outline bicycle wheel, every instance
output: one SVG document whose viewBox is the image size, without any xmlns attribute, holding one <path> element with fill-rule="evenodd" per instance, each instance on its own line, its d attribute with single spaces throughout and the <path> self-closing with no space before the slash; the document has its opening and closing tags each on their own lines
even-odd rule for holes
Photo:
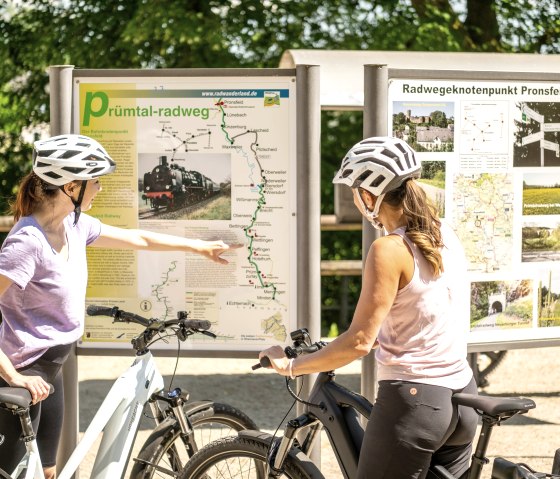
<svg viewBox="0 0 560 479">
<path fill-rule="evenodd" d="M 503 361 L 506 355 L 507 351 L 490 351 L 488 352 L 474 353 L 474 364 L 476 364 L 476 369 L 477 385 L 482 388 L 489 385 L 488 377 Z"/>
<path fill-rule="evenodd" d="M 146 440 L 132 469 L 130 479 L 139 479 L 167 478 L 180 472 L 190 456 L 189 446 L 183 442 L 180 433 L 180 428 L 175 418 L 169 417 L 160 424 Z M 218 403 L 208 403 L 204 408 L 188 415 L 190 421 L 193 428 L 193 435 L 192 439 L 198 448 L 222 437 L 236 435 L 238 431 L 246 429 L 258 429 L 254 422 L 241 411 L 229 405 Z"/>
<path fill-rule="evenodd" d="M 264 468 L 268 451 L 268 442 L 244 435 L 236 437 L 229 437 L 217 440 L 203 448 L 189 460 L 179 479 L 230 479 L 234 478 L 253 479 L 266 479 Z M 286 458 L 283 474 L 277 477 L 285 479 L 324 479 L 324 477 L 313 463 L 300 451 L 296 452 L 292 451 Z"/>
</svg>

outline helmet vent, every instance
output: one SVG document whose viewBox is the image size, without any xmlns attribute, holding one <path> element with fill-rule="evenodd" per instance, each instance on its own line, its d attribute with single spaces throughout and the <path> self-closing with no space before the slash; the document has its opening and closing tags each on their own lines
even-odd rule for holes
<svg viewBox="0 0 560 479">
<path fill-rule="evenodd" d="M 57 174 L 57 173 L 50 171 L 42 173 L 44 174 L 44 175 L 56 180 L 62 178 L 62 176 Z"/>
<path fill-rule="evenodd" d="M 384 182 L 386 178 L 382 175 L 380 175 L 371 183 L 371 186 L 376 187 L 377 187 Z"/>
<path fill-rule="evenodd" d="M 35 165 L 37 167 L 46 167 L 50 166 L 49 164 L 38 161 L 37 161 Z"/>
<path fill-rule="evenodd" d="M 39 156 L 45 157 L 49 157 L 57 151 L 58 150 L 40 150 L 42 151 L 38 151 Z"/>
<path fill-rule="evenodd" d="M 347 169 L 345 170 L 344 170 L 341 176 L 343 177 L 341 178 L 345 178 L 351 175 L 352 173 L 352 169 Z"/>
<path fill-rule="evenodd" d="M 356 155 L 360 155 L 370 153 L 371 153 L 374 151 L 370 148 L 366 148 L 362 149 L 358 149 L 354 150 L 354 154 Z"/>
<path fill-rule="evenodd" d="M 363 173 L 356 179 L 355 184 L 360 184 L 363 182 L 370 176 L 371 172 L 370 171 L 366 171 Z"/>
<path fill-rule="evenodd" d="M 67 159 L 72 158 L 75 156 L 79 155 L 81 153 L 78 151 L 68 150 L 63 153 L 63 154 L 58 157 L 62 159 Z"/>
<path fill-rule="evenodd" d="M 402 170 L 404 169 L 399 157 L 394 153 L 391 151 L 387 149 L 382 150 L 382 154 L 390 158 L 396 162 L 398 167 Z"/>
<path fill-rule="evenodd" d="M 399 144 L 395 144 L 395 145 L 403 154 L 408 167 L 409 168 L 412 166 L 411 163 L 409 156 L 409 152 L 408 152 Z"/>
<path fill-rule="evenodd" d="M 74 167 L 63 167 L 62 169 L 71 173 L 79 174 L 85 170 L 84 168 Z"/>
<path fill-rule="evenodd" d="M 101 171 L 105 168 L 101 167 L 98 167 L 93 169 L 88 173 L 91 175 L 93 175 L 100 171 Z"/>
</svg>

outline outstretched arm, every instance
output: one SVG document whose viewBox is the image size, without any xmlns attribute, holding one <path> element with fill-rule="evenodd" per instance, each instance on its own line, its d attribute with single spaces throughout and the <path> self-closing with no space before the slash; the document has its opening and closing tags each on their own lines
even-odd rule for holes
<svg viewBox="0 0 560 479">
<path fill-rule="evenodd" d="M 243 246 L 240 244 L 229 245 L 221 241 L 207 241 L 196 239 L 192 239 L 171 235 L 136 229 L 126 229 L 102 224 L 100 236 L 92 243 L 92 246 L 106 248 L 163 251 L 179 251 L 197 253 L 221 264 L 228 264 L 227 260 L 221 257 L 222 254 L 230 250 Z"/>
<path fill-rule="evenodd" d="M 365 265 L 361 292 L 351 325 L 348 330 L 329 343 L 327 347 L 315 353 L 299 357 L 292 363 L 292 375 L 299 375 L 332 370 L 343 366 L 369 353 L 375 344 L 380 327 L 390 310 L 398 290 L 400 278 L 403 268 L 403 262 L 407 260 L 401 247 L 388 237 L 384 237 L 373 243 L 369 251 Z M 268 356 L 274 369 L 280 374 L 285 376 L 289 375 L 289 362 L 280 346 L 274 346 L 260 353 L 259 357 Z"/>
</svg>

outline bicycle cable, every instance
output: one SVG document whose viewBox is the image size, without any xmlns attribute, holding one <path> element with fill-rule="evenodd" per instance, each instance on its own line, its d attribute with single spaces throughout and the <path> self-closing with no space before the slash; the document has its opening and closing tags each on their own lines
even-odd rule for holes
<svg viewBox="0 0 560 479">
<path fill-rule="evenodd" d="M 173 332 L 173 334 L 166 334 L 165 336 L 160 333 L 159 332 L 157 337 L 148 343 L 148 347 L 156 342 L 161 340 L 169 344 L 169 341 L 166 339 L 174 336 L 177 340 L 177 351 L 176 360 L 173 372 L 167 389 L 170 391 L 174 381 L 178 367 L 179 360 L 181 348 L 181 342 L 176 332 L 179 331 L 179 328 L 170 328 Z"/>
<path fill-rule="evenodd" d="M 170 392 L 175 378 L 178 367 L 179 358 L 180 356 L 181 346 L 181 342 L 178 336 L 176 334 L 177 340 L 177 353 L 175 365 L 169 384 L 168 389 Z"/>
<path fill-rule="evenodd" d="M 290 394 L 295 400 L 296 401 L 307 406 L 314 407 L 321 409 L 324 407 L 319 404 L 317 404 L 306 401 L 300 397 L 299 398 L 299 393 L 301 393 L 301 387 L 299 392 L 295 393 L 291 388 L 289 382 L 290 382 L 290 378 L 286 376 L 286 386 Z M 302 383 L 303 385 L 303 381 L 302 379 Z"/>
<path fill-rule="evenodd" d="M 171 378 L 168 390 L 169 391 L 171 390 L 171 386 L 174 380 L 176 373 L 178 365 L 180 352 L 180 341 L 176 333 L 172 334 L 168 334 L 164 337 L 160 332 L 156 338 L 151 341 L 146 345 L 149 347 L 156 342 L 161 340 L 168 344 L 169 342 L 167 339 L 168 337 L 175 336 L 178 342 L 178 347 L 175 367 Z M 149 414 L 144 409 L 143 416 L 149 419 L 157 419 Z M 171 327 L 173 331 L 177 331 Z"/>
<path fill-rule="evenodd" d="M 272 436 L 274 438 L 270 442 L 267 452 L 267 457 L 269 457 L 274 441 L 279 430 L 281 426 L 284 422 L 294 407 L 297 401 L 296 397 L 282 419 L 281 420 L 278 425 Z M 287 377 L 286 378 L 286 384 L 289 390 L 291 391 L 288 384 L 291 378 Z M 303 388 L 304 383 L 304 379 L 302 379 L 301 385 L 300 389 L 298 393 L 299 394 Z M 294 398 L 294 394 L 290 394 L 293 396 Z"/>
</svg>

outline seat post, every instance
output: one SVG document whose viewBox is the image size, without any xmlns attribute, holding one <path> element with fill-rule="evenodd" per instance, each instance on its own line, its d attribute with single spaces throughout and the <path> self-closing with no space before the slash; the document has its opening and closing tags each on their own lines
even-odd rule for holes
<svg viewBox="0 0 560 479">
<path fill-rule="evenodd" d="M 22 440 L 27 443 L 34 440 L 36 436 L 35 435 L 30 417 L 29 408 L 18 408 L 13 412 L 19 417 L 21 425 L 22 431 Z"/>
<path fill-rule="evenodd" d="M 500 422 L 498 418 L 484 414 L 482 416 L 482 426 L 481 430 L 474 454 L 473 454 L 471 463 L 470 472 L 467 479 L 479 479 L 483 466 L 488 464 L 489 461 L 486 455 L 493 427 Z"/>
</svg>

